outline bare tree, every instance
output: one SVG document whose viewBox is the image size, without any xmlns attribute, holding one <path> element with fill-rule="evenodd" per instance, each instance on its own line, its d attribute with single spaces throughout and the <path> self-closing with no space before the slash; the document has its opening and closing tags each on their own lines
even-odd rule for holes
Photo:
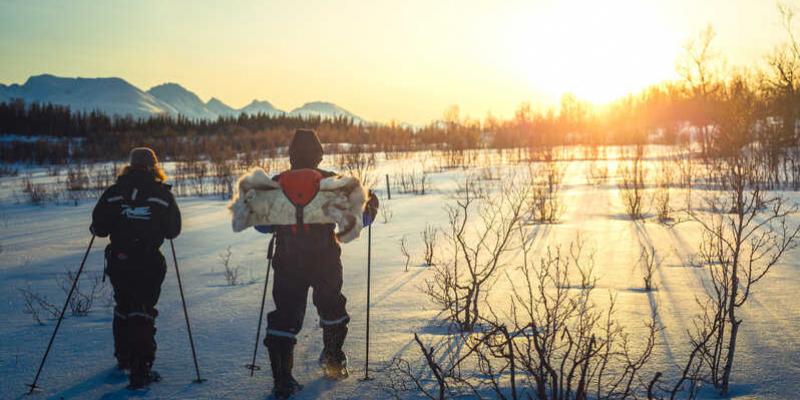
<svg viewBox="0 0 800 400">
<path fill-rule="evenodd" d="M 516 229 L 521 242 L 522 260 L 514 264 L 520 267 L 505 273 L 511 290 L 510 302 L 503 312 L 498 312 L 487 303 L 485 312 L 480 314 L 481 329 L 459 333 L 455 340 L 462 351 L 446 360 L 434 358 L 434 347 L 427 348 L 415 337 L 424 355 L 423 371 L 412 372 L 409 362 L 401 363 L 400 381 L 406 381 L 406 388 L 415 388 L 429 398 L 457 397 L 458 393 L 468 392 L 475 398 L 558 400 L 563 399 L 615 399 L 638 398 L 647 391 L 654 392 L 657 379 L 645 380 L 644 370 L 652 355 L 660 327 L 656 321 L 656 310 L 644 324 L 644 333 L 633 335 L 617 322 L 615 315 L 615 298 L 611 296 L 607 308 L 601 309 L 592 300 L 592 287 L 576 290 L 570 279 L 572 269 L 577 267 L 574 255 L 579 254 L 577 250 L 565 255 L 559 247 L 549 247 L 538 263 L 533 261 L 533 241 L 526 240 L 529 231 L 521 226 Z M 393 387 L 401 387 L 396 380 Z M 576 244 L 571 249 L 582 247 Z"/>
<path fill-rule="evenodd" d="M 437 239 L 439 231 L 436 227 L 427 224 L 424 231 L 420 234 L 424 244 L 425 250 L 423 258 L 427 266 L 433 266 L 434 262 L 435 252 L 437 244 Z"/>
<path fill-rule="evenodd" d="M 407 273 L 411 257 L 410 253 L 407 247 L 407 240 L 405 234 L 400 240 L 400 249 L 405 259 L 405 265 L 404 269 Z"/>
<path fill-rule="evenodd" d="M 60 314 L 58 307 L 49 302 L 45 297 L 38 294 L 30 289 L 18 288 L 23 297 L 25 303 L 24 312 L 30 315 L 37 324 L 44 325 L 41 314 L 46 314 L 53 318 L 57 318 Z"/>
<path fill-rule="evenodd" d="M 529 164 L 528 172 L 530 177 L 531 193 L 528 207 L 535 223 L 556 223 L 563 211 L 564 207 L 560 197 L 560 188 L 564 173 L 563 169 L 556 160 L 551 160 L 545 162 Z"/>
<path fill-rule="evenodd" d="M 714 196 L 707 200 L 711 212 L 707 214 L 692 213 L 693 220 L 701 225 L 704 233 L 699 253 L 709 271 L 711 283 L 708 292 L 710 310 L 702 330 L 710 333 L 711 337 L 703 347 L 702 356 L 709 369 L 712 382 L 722 395 L 727 395 L 741 321 L 737 311 L 746 304 L 754 288 L 781 259 L 788 251 L 796 247 L 800 226 L 791 225 L 788 217 L 797 211 L 796 206 L 788 206 L 781 197 L 766 198 L 758 185 L 750 186 L 752 169 L 747 157 L 739 155 L 725 161 L 728 192 L 723 196 Z"/>
<path fill-rule="evenodd" d="M 83 275 L 88 283 L 88 290 L 80 281 L 75 284 L 75 289 L 72 295 L 69 299 L 68 303 L 71 314 L 75 316 L 85 316 L 91 311 L 96 301 L 101 298 L 106 290 L 106 286 L 103 277 L 103 273 L 90 273 L 88 272 Z M 57 278 L 60 287 L 66 296 L 69 294 L 72 285 L 76 278 L 76 273 L 70 270 Z"/>
<path fill-rule="evenodd" d="M 678 64 L 678 71 L 683 77 L 690 95 L 695 104 L 695 112 L 691 117 L 692 122 L 698 130 L 703 156 L 708 156 L 714 134 L 712 108 L 711 106 L 715 96 L 720 87 L 720 83 L 717 77 L 718 63 L 720 56 L 714 47 L 714 40 L 716 34 L 712 26 L 708 25 L 697 37 L 688 41 L 684 47 L 684 53 Z"/>
<path fill-rule="evenodd" d="M 661 264 L 661 260 L 659 260 L 654 246 L 641 245 L 640 250 L 640 257 L 638 263 L 642 271 L 644 284 L 644 289 L 647 291 L 653 291 L 656 287 L 653 281 L 654 275 Z"/>
<path fill-rule="evenodd" d="M 382 202 L 380 207 L 379 208 L 380 214 L 382 218 L 383 223 L 386 224 L 390 222 L 393 217 L 394 214 L 390 202 Z"/>
<path fill-rule="evenodd" d="M 646 175 L 646 171 L 643 162 L 643 146 L 637 146 L 635 157 L 628 166 L 623 166 L 621 170 L 621 180 L 618 185 L 626 211 L 630 218 L 636 220 L 644 218 L 644 194 Z"/>
<path fill-rule="evenodd" d="M 498 269 L 505 265 L 505 257 L 507 252 L 512 249 L 514 238 L 513 234 L 522 221 L 530 189 L 529 185 L 519 185 L 515 178 L 500 182 L 499 193 L 479 200 L 472 196 L 472 190 L 465 190 L 462 196 L 446 207 L 449 221 L 448 227 L 444 234 L 451 245 L 452 256 L 448 261 L 436 266 L 433 277 L 427 280 L 425 290 L 432 300 L 449 313 L 449 319 L 457 324 L 462 331 L 470 331 L 480 319 L 481 311 L 479 306 L 488 284 L 495 276 Z M 465 186 L 469 187 L 474 183 L 467 177 Z"/>
<path fill-rule="evenodd" d="M 373 174 L 376 162 L 375 153 L 366 151 L 365 147 L 361 145 L 354 145 L 348 151 L 336 154 L 335 161 L 338 168 L 345 171 L 352 176 L 358 179 L 364 187 L 369 188 L 373 187 L 376 183 L 376 178 Z"/>
<path fill-rule="evenodd" d="M 228 246 L 224 252 L 219 255 L 220 262 L 223 266 L 223 274 L 225 279 L 228 286 L 234 286 L 240 284 L 240 274 L 241 266 L 239 265 L 233 266 L 232 261 L 232 255 L 231 246 Z"/>
</svg>

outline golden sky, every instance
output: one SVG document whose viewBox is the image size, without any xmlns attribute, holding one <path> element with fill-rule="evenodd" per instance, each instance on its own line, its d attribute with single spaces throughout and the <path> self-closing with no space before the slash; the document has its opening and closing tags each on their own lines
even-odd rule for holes
<svg viewBox="0 0 800 400">
<path fill-rule="evenodd" d="M 301 0 L 177 1 L 0 1 L 0 83 L 21 83 L 31 75 L 44 73 L 85 77 L 118 76 L 145 90 L 162 82 L 178 82 L 206 100 L 214 96 L 234 107 L 241 107 L 255 98 L 267 100 L 285 111 L 309 101 L 331 101 L 369 120 L 423 123 L 440 117 L 448 105 L 459 104 L 462 114 L 481 119 L 489 113 L 506 118 L 524 100 L 541 107 L 556 104 L 562 93 L 569 92 L 599 104 L 652 83 L 676 77 L 675 64 L 685 42 L 711 23 L 717 33 L 717 46 L 729 65 L 752 67 L 762 66 L 763 56 L 784 39 L 776 2 L 768 0 L 615 0 L 443 1 L 431 0 L 305 1 Z"/>
</svg>

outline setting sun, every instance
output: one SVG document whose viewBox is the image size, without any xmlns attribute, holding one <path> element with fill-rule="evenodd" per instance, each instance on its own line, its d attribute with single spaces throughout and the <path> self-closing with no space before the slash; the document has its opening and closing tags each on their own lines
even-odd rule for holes
<svg viewBox="0 0 800 400">
<path fill-rule="evenodd" d="M 675 74 L 675 60 L 681 49 L 682 34 L 671 29 L 659 8 L 649 2 L 562 2 L 514 17 L 510 34 L 504 38 L 514 44 L 512 57 L 513 69 L 528 85 L 552 96 L 568 92 L 595 103 L 603 103 L 642 89 L 648 85 L 673 78 Z"/>
</svg>

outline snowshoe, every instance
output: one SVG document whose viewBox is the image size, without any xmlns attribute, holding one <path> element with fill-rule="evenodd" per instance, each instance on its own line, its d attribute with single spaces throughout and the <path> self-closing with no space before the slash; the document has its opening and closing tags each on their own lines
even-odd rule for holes
<svg viewBox="0 0 800 400">
<path fill-rule="evenodd" d="M 323 351 L 320 356 L 319 363 L 323 373 L 326 378 L 332 380 L 341 380 L 347 378 L 349 374 L 347 367 L 347 357 L 342 351 L 337 354 L 331 352 Z"/>
<path fill-rule="evenodd" d="M 276 382 L 273 388 L 272 393 L 274 399 L 278 400 L 282 400 L 289 399 L 290 397 L 303 389 L 303 386 L 297 382 L 294 378 L 290 376 L 285 382 Z"/>
<path fill-rule="evenodd" d="M 161 381 L 161 377 L 159 373 L 155 371 L 149 370 L 143 373 L 131 373 L 129 380 L 129 385 L 126 387 L 130 390 L 141 390 L 145 389 L 152 383 Z"/>
</svg>

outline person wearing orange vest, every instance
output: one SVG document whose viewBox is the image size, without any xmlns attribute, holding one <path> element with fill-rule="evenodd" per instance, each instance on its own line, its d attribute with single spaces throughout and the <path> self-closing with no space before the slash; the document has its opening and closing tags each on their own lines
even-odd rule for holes
<svg viewBox="0 0 800 400">
<path fill-rule="evenodd" d="M 293 361 L 293 350 L 304 320 L 308 289 L 313 288 L 313 302 L 317 309 L 322 330 L 324 347 L 319 359 L 324 374 L 330 379 L 342 379 L 347 377 L 347 358 L 342 348 L 347 334 L 350 317 L 346 310 L 346 298 L 341 291 L 343 285 L 341 255 L 341 249 L 335 235 L 335 224 L 305 224 L 284 226 L 255 226 L 258 231 L 264 233 L 275 232 L 276 244 L 273 266 L 275 275 L 272 293 L 275 307 L 267 316 L 267 328 L 264 344 L 268 349 L 274 382 L 273 395 L 278 399 L 285 399 L 303 388 L 292 375 Z M 291 182 L 291 179 L 320 179 L 337 175 L 332 172 L 319 169 L 324 150 L 314 130 L 301 129 L 296 131 L 289 146 L 290 170 L 275 176 L 273 180 L 298 187 L 306 187 L 308 182 Z M 363 217 L 365 226 L 372 222 L 377 212 L 378 198 L 371 192 Z"/>
</svg>

